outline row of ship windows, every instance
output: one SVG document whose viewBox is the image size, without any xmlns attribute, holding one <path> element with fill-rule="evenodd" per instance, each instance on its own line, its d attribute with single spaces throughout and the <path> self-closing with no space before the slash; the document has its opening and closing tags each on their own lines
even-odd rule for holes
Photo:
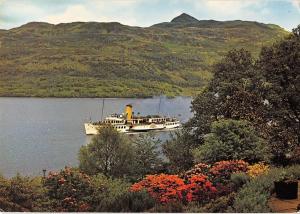
<svg viewBox="0 0 300 214">
<path fill-rule="evenodd" d="M 112 124 L 117 123 L 124 123 L 121 121 L 105 121 L 105 123 L 114 123 Z"/>
<path fill-rule="evenodd" d="M 117 126 L 117 128 L 122 129 L 126 128 L 126 126 Z"/>
<path fill-rule="evenodd" d="M 126 126 L 114 126 L 119 129 L 126 128 Z M 109 126 L 103 126 L 103 128 L 109 128 Z"/>
</svg>

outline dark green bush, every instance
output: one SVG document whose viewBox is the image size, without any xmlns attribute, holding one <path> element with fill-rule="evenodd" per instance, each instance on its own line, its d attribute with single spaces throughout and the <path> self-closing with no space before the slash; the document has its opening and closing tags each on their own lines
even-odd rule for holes
<svg viewBox="0 0 300 214">
<path fill-rule="evenodd" d="M 155 205 L 155 201 L 148 193 L 144 191 L 139 191 L 141 192 L 128 192 L 124 195 L 123 196 L 119 196 L 116 201 L 117 203 L 114 204 L 116 209 L 117 207 L 118 209 L 118 211 L 125 212 L 144 212 L 154 207 Z"/>
<path fill-rule="evenodd" d="M 124 192 L 124 194 L 116 196 L 117 197 L 112 200 L 102 200 L 99 205 L 96 209 L 97 212 L 143 212 L 147 211 L 155 206 L 155 200 L 146 192 L 140 191 L 142 192 Z"/>
<path fill-rule="evenodd" d="M 183 206 L 183 204 L 181 202 L 177 201 L 172 201 L 174 202 L 170 202 L 166 204 L 158 204 L 154 207 L 153 211 L 159 213 L 182 213 L 184 211 Z"/>
<path fill-rule="evenodd" d="M 234 189 L 236 189 L 236 190 L 240 188 L 250 180 L 250 177 L 245 173 L 234 173 L 232 174 L 231 175 L 230 180 L 233 184 Z"/>
<path fill-rule="evenodd" d="M 212 201 L 204 206 L 199 204 L 193 203 L 195 204 L 189 204 L 187 207 L 186 212 L 193 213 L 222 213 L 227 212 L 228 207 L 232 206 L 232 205 L 234 201 L 235 194 L 234 192 L 232 193 L 228 194 L 230 195 L 220 197 Z"/>
<path fill-rule="evenodd" d="M 120 179 L 114 179 L 108 178 L 102 175 L 94 176 L 92 182 L 94 190 L 93 197 L 93 210 L 99 212 L 142 212 L 150 209 L 154 207 L 155 203 L 154 198 L 150 197 L 148 193 L 143 191 L 139 192 L 130 192 L 129 190 L 130 184 Z"/>
</svg>

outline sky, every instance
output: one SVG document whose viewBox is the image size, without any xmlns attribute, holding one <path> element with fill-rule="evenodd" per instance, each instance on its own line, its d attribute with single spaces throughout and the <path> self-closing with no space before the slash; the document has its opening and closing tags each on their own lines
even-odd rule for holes
<svg viewBox="0 0 300 214">
<path fill-rule="evenodd" d="M 182 13 L 186 13 L 200 20 L 206 20 L 211 19 L 223 21 L 228 20 L 245 20 L 276 24 L 284 28 L 289 31 L 300 24 L 300 0 L 0 0 L 0 29 L 9 29 L 20 26 L 29 22 L 36 21 L 46 22 L 54 24 L 79 21 L 116 22 L 128 25 L 135 26 L 147 27 L 157 23 L 169 21 Z"/>
</svg>

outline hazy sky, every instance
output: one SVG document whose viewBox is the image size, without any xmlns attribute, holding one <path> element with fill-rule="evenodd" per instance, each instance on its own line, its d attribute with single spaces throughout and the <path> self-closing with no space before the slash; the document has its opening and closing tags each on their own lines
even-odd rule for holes
<svg viewBox="0 0 300 214">
<path fill-rule="evenodd" d="M 63 22 L 84 21 L 90 21 L 107 22 L 116 21 L 126 25 L 143 26 L 149 26 L 160 22 L 169 21 L 176 16 L 184 12 L 189 14 L 198 19 L 233 20 L 247 20 L 277 24 L 286 29 L 290 30 L 300 24 L 300 0 L 0 0 L 0 29 L 9 29 L 33 21 L 41 21 L 55 24 Z"/>
</svg>

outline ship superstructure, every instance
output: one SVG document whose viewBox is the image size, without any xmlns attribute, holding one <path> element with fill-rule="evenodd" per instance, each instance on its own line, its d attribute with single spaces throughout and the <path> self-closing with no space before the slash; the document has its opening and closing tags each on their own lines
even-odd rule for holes
<svg viewBox="0 0 300 214">
<path fill-rule="evenodd" d="M 98 134 L 99 130 L 106 127 L 111 126 L 121 133 L 126 133 L 141 132 L 171 130 L 177 129 L 181 127 L 181 123 L 177 118 L 171 117 L 166 117 L 157 115 L 139 116 L 134 116 L 133 111 L 132 105 L 126 105 L 124 114 L 112 114 L 107 117 L 102 121 L 85 123 L 85 131 L 87 135 L 93 135 Z"/>
</svg>

